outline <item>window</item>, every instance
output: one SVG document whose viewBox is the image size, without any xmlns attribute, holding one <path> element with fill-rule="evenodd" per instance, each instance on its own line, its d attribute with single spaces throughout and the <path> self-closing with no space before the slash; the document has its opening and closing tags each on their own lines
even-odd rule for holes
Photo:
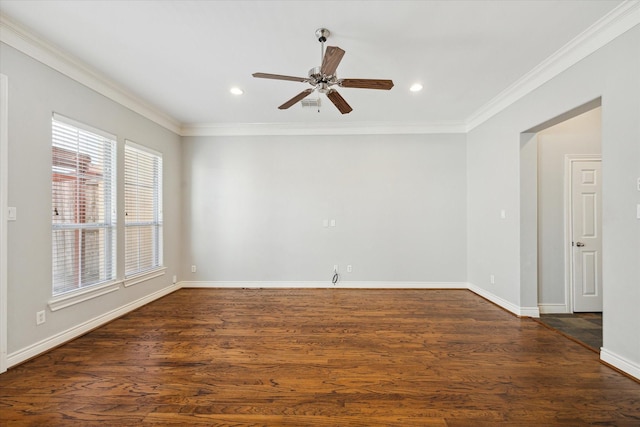
<svg viewBox="0 0 640 427">
<path fill-rule="evenodd" d="M 162 266 L 162 158 L 161 154 L 126 140 L 125 147 L 124 180 L 125 196 L 125 277 L 144 273 Z"/>
<path fill-rule="evenodd" d="M 55 114 L 52 119 L 52 242 L 53 264 L 53 296 L 113 280 L 115 276 L 116 217 L 115 212 L 115 137 Z"/>
</svg>

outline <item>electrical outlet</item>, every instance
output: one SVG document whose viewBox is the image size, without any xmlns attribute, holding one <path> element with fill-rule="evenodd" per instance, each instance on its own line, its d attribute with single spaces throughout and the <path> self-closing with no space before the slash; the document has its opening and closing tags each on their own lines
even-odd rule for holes
<svg viewBox="0 0 640 427">
<path fill-rule="evenodd" d="M 490 276 L 490 282 L 491 284 L 495 284 L 495 277 L 492 273 Z"/>
<path fill-rule="evenodd" d="M 338 265 L 334 265 L 333 268 L 334 272 L 338 272 Z"/>
<path fill-rule="evenodd" d="M 194 273 L 198 270 L 197 269 L 196 265 L 192 265 L 191 268 L 191 272 Z"/>
<path fill-rule="evenodd" d="M 36 324 L 39 325 L 40 325 L 46 322 L 45 310 L 36 313 Z"/>
<path fill-rule="evenodd" d="M 177 276 L 175 275 L 173 275 L 172 282 L 174 284 L 178 283 L 177 282 Z"/>
<path fill-rule="evenodd" d="M 347 272 L 351 273 L 352 271 L 352 265 L 347 265 Z"/>
</svg>

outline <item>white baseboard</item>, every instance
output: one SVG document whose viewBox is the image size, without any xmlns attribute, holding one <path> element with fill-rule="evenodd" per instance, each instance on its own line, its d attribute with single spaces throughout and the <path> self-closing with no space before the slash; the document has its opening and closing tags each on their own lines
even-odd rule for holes
<svg viewBox="0 0 640 427">
<path fill-rule="evenodd" d="M 518 316 L 525 317 L 539 318 L 540 316 L 540 312 L 538 307 L 520 307 Z"/>
<path fill-rule="evenodd" d="M 539 304 L 538 306 L 540 314 L 561 314 L 570 313 L 566 304 Z"/>
<path fill-rule="evenodd" d="M 640 364 L 631 361 L 604 348 L 601 348 L 600 355 L 600 359 L 610 365 L 622 371 L 639 380 L 640 380 Z"/>
<path fill-rule="evenodd" d="M 467 282 L 396 282 L 374 281 L 339 281 L 336 285 L 327 281 L 184 281 L 180 283 L 182 288 L 291 288 L 337 288 L 372 289 L 467 289 Z"/>
<path fill-rule="evenodd" d="M 497 305 L 518 316 L 525 317 L 531 317 L 538 318 L 540 314 L 538 307 L 521 307 L 514 304 L 471 283 L 468 283 L 468 289 L 473 292 Z"/>
<path fill-rule="evenodd" d="M 155 300 L 180 289 L 180 285 L 174 284 L 118 308 L 82 323 L 71 328 L 12 353 L 8 355 L 7 360 L 8 367 L 14 366 L 36 356 L 45 352 L 86 333 Z"/>
</svg>

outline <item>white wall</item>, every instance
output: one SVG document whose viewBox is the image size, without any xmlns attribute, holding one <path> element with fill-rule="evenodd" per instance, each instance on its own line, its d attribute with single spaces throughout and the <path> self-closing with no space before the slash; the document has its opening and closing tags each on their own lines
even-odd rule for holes
<svg viewBox="0 0 640 427">
<path fill-rule="evenodd" d="M 538 160 L 538 293 L 539 305 L 566 305 L 565 283 L 565 155 L 570 154 L 601 154 L 601 108 L 597 108 L 539 132 L 537 136 Z"/>
<path fill-rule="evenodd" d="M 360 281 L 392 283 L 421 282 L 445 283 L 466 281 L 466 174 L 465 136 L 460 134 L 441 135 L 202 137 L 184 137 L 185 221 L 185 264 L 182 276 L 189 281 L 331 282 L 333 264 L 339 264 L 343 281 Z M 323 228 L 323 219 L 336 219 L 336 227 Z M 353 265 L 353 273 L 346 273 L 346 264 Z M 197 273 L 190 273 L 191 264 L 197 265 Z"/>
<path fill-rule="evenodd" d="M 469 221 L 468 235 L 469 281 L 486 292 L 520 307 L 537 306 L 537 292 L 528 285 L 521 288 L 520 277 L 520 136 L 522 132 L 600 96 L 602 100 L 603 212 L 604 345 L 601 355 L 603 359 L 640 378 L 640 309 L 640 222 L 636 218 L 636 205 L 640 200 L 636 187 L 640 173 L 640 28 L 636 26 L 468 133 L 467 148 Z M 499 220 L 499 208 L 505 208 L 510 216 L 505 220 Z M 496 275 L 496 284 L 491 284 L 488 277 L 492 273 Z"/>
<path fill-rule="evenodd" d="M 58 343 L 72 331 L 78 332 L 101 316 L 112 315 L 155 293 L 171 287 L 172 276 L 177 274 L 181 251 L 180 224 L 180 171 L 181 165 L 180 138 L 176 135 L 2 43 L 0 49 L 0 72 L 9 76 L 9 172 L 8 205 L 17 207 L 18 219 L 8 224 L 8 349 L 10 362 L 17 362 Z M 164 219 L 165 263 L 168 268 L 164 276 L 130 287 L 54 312 L 50 311 L 47 304 L 52 297 L 51 224 L 51 123 L 52 111 L 117 135 L 120 154 L 125 137 L 164 153 Z M 46 309 L 46 323 L 36 327 L 35 313 Z M 124 232 L 120 229 L 118 245 L 122 253 Z M 123 268 L 120 264 L 118 270 L 121 277 Z M 122 190 L 119 202 L 122 207 Z"/>
</svg>

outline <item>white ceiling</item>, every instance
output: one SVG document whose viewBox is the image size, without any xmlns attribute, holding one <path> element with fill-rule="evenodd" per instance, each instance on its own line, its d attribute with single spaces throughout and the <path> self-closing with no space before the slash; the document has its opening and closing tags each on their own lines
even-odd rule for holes
<svg viewBox="0 0 640 427">
<path fill-rule="evenodd" d="M 259 123 L 305 124 L 313 122 L 334 123 L 462 123 L 495 97 L 596 22 L 622 2 L 616 0 L 382 1 L 115 1 L 28 1 L 0 0 L 0 11 L 11 20 L 85 63 L 126 90 L 183 124 L 206 123 L 212 124 Z M 276 107 L 308 87 L 305 83 L 251 78 L 254 71 L 306 77 L 308 69 L 320 65 L 320 46 L 314 34 L 319 27 L 327 27 L 332 32 L 327 44 L 341 47 L 347 52 L 338 69 L 339 78 L 391 78 L 396 86 L 390 91 L 339 88 L 339 92 L 355 110 L 343 117 L 325 97 L 320 113 L 297 106 L 280 111 Z M 425 89 L 417 94 L 407 90 L 415 82 L 423 83 Z M 231 85 L 243 88 L 244 96 L 234 96 L 228 92 Z"/>
</svg>

